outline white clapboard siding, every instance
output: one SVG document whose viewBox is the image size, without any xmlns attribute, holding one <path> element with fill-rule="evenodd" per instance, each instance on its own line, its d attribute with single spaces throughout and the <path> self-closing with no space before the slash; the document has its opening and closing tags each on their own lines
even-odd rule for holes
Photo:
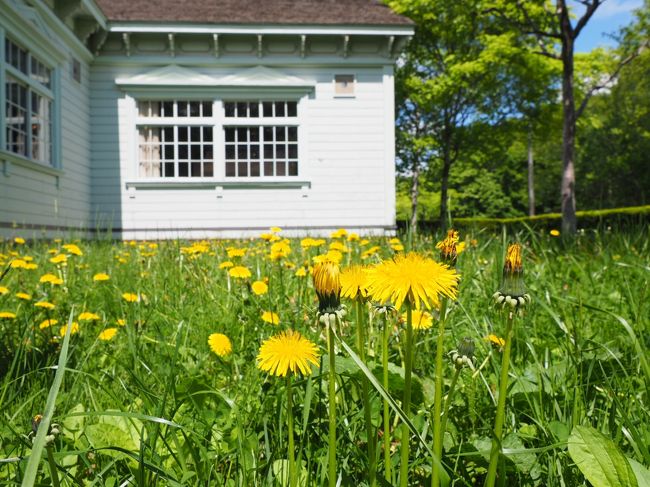
<svg viewBox="0 0 650 487">
<path fill-rule="evenodd" d="M 24 164 L 8 161 L 0 153 L 0 160 L 5 168 L 4 174 L 0 173 L 0 234 L 11 236 L 15 234 L 27 237 L 40 237 L 43 233 L 42 228 L 50 229 L 46 234 L 68 234 L 74 229 L 86 229 L 90 226 L 91 174 L 89 81 L 89 64 L 82 59 L 76 58 L 81 64 L 81 84 L 72 78 L 72 65 L 75 55 L 70 47 L 53 32 L 45 32 L 63 55 L 63 60 L 57 63 L 54 76 L 58 76 L 58 107 L 60 115 L 59 135 L 60 171 L 52 171 L 47 168 L 43 169 L 36 164 Z M 8 36 L 12 36 L 12 26 L 3 24 L 0 16 L 0 25 Z M 24 39 L 16 38 L 17 42 L 27 43 Z M 40 26 L 47 26 L 47 19 Z M 65 229 L 58 232 L 54 228 Z M 13 230 L 12 225 L 18 226 Z"/>
<path fill-rule="evenodd" d="M 365 234 L 392 234 L 395 222 L 394 187 L 394 127 L 392 68 L 381 62 L 376 67 L 332 66 L 326 67 L 302 66 L 283 67 L 272 67 L 276 71 L 311 82 L 314 87 L 310 95 L 302 98 L 299 110 L 301 127 L 300 131 L 299 176 L 293 179 L 307 183 L 305 187 L 281 188 L 227 187 L 233 179 L 222 179 L 210 187 L 180 189 L 176 186 L 149 188 L 137 186 L 135 138 L 134 97 L 142 96 L 116 85 L 116 80 L 146 74 L 162 66 L 140 67 L 131 64 L 102 62 L 93 66 L 91 77 L 92 147 L 92 214 L 99 226 L 119 229 L 122 238 L 230 238 L 256 235 L 273 225 L 284 227 L 286 235 L 324 235 L 341 226 Z M 219 67 L 219 60 L 214 58 L 195 68 L 198 74 L 218 78 L 237 73 L 262 60 L 251 59 L 243 68 Z M 355 74 L 355 97 L 338 98 L 334 95 L 334 74 Z M 223 148 L 215 147 L 215 164 L 223 164 Z M 179 88 L 177 100 L 192 93 Z M 248 99 L 257 98 L 253 89 Z M 220 181 L 224 183 L 223 189 L 218 188 Z M 218 89 L 213 98 L 219 98 Z"/>
</svg>

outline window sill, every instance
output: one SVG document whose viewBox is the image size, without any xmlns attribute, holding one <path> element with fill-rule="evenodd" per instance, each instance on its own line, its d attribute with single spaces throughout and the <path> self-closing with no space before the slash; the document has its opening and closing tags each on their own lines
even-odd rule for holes
<svg viewBox="0 0 650 487">
<path fill-rule="evenodd" d="M 0 150 L 0 159 L 3 163 L 3 172 L 5 176 L 11 176 L 11 164 L 13 164 L 56 177 L 57 179 L 65 173 L 60 169 L 40 163 L 5 150 Z"/>
<path fill-rule="evenodd" d="M 235 180 L 225 181 L 201 180 L 197 181 L 187 180 L 169 180 L 165 181 L 153 180 L 134 180 L 125 182 L 126 189 L 134 189 L 138 190 L 145 189 L 208 189 L 212 190 L 251 189 L 300 189 L 311 188 L 311 181 L 282 180 Z"/>
</svg>

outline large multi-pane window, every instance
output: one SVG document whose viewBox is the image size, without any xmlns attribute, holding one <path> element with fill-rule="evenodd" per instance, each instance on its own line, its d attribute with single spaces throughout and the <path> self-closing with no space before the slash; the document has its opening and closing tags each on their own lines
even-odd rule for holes
<svg viewBox="0 0 650 487">
<path fill-rule="evenodd" d="M 286 176 L 298 176 L 298 144 L 297 103 L 293 101 L 269 101 L 229 102 L 224 103 L 226 121 L 224 126 L 225 138 L 225 177 Z"/>
<path fill-rule="evenodd" d="M 6 150 L 44 164 L 53 165 L 52 150 L 52 110 L 53 96 L 51 91 L 52 71 L 43 63 L 28 51 L 7 37 L 5 43 L 4 61 L 2 65 L 5 72 L 5 138 Z"/>
<path fill-rule="evenodd" d="M 144 178 L 205 178 L 225 174 L 226 178 L 239 177 L 298 176 L 298 132 L 297 101 L 227 101 L 222 104 L 216 104 L 211 100 L 171 101 L 158 101 L 140 100 L 138 104 L 137 130 L 138 134 L 138 176 Z M 214 164 L 223 164 L 223 170 L 219 172 Z M 223 111 L 214 107 L 223 107 Z"/>
<path fill-rule="evenodd" d="M 213 101 L 140 101 L 138 108 L 139 124 L 138 128 L 139 148 L 139 177 L 212 177 L 214 173 L 214 161 L 213 157 L 214 141 Z"/>
</svg>

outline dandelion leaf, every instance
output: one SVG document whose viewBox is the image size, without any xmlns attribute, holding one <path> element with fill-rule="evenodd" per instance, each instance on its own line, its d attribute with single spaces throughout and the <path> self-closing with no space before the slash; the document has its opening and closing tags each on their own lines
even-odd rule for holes
<svg viewBox="0 0 650 487">
<path fill-rule="evenodd" d="M 614 487 L 619 486 L 638 487 L 636 475 L 628 460 L 610 439 L 592 427 L 584 426 L 574 426 L 568 441 L 568 449 L 571 457 L 585 477 L 594 487 Z"/>
</svg>

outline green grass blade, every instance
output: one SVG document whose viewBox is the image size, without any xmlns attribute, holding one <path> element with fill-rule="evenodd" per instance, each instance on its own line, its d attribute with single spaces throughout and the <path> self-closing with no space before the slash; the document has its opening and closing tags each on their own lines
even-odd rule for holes
<svg viewBox="0 0 650 487">
<path fill-rule="evenodd" d="M 35 484 L 41 458 L 46 445 L 46 438 L 54 412 L 56 401 L 64 376 L 66 367 L 74 309 L 72 309 L 69 318 L 58 362 L 57 370 L 55 375 L 54 380 L 49 392 L 44 413 L 37 432 L 25 472 L 22 484 L 23 487 L 31 487 Z"/>
</svg>

